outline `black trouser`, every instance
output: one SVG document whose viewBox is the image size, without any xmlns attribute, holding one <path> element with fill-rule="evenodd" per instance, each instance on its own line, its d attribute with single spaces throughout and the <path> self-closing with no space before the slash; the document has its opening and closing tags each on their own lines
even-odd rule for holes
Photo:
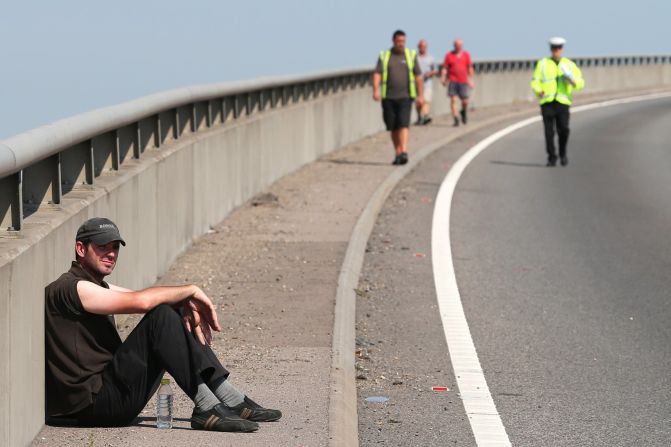
<svg viewBox="0 0 671 447">
<path fill-rule="evenodd" d="M 559 157 L 566 157 L 566 151 L 569 134 L 569 116 L 570 118 L 569 106 L 568 106 L 555 101 L 541 105 L 541 110 L 544 126 L 547 156 L 549 160 L 556 160 L 557 157 L 554 143 L 555 127 L 557 131 L 559 143 Z"/>
<path fill-rule="evenodd" d="M 142 410 L 156 390 L 165 371 L 169 372 L 183 391 L 191 398 L 195 397 L 199 382 L 214 386 L 227 378 L 229 373 L 221 364 L 209 346 L 203 345 L 186 329 L 178 312 L 168 305 L 160 305 L 148 312 L 116 352 L 113 359 L 106 367 L 103 374 L 103 384 L 92 405 L 75 415 L 82 425 L 115 426 L 126 425 L 132 422 Z"/>
</svg>

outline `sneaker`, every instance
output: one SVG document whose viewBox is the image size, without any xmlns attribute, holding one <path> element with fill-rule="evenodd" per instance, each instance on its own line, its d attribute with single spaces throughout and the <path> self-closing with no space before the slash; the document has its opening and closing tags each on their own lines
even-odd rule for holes
<svg viewBox="0 0 671 447">
<path fill-rule="evenodd" d="M 401 164 L 400 161 L 401 156 L 400 155 L 396 155 L 394 161 L 393 159 L 392 165 L 397 165 Z"/>
<path fill-rule="evenodd" d="M 191 418 L 191 426 L 193 429 L 200 430 L 226 432 L 252 432 L 258 430 L 259 427 L 257 423 L 240 417 L 223 404 L 219 404 L 207 411 L 201 411 L 197 408 L 194 408 Z"/>
<path fill-rule="evenodd" d="M 556 162 L 557 162 L 556 158 L 552 157 L 550 159 L 549 157 L 546 166 L 548 167 L 552 167 L 556 166 Z"/>
<path fill-rule="evenodd" d="M 463 124 L 467 124 L 467 113 L 466 109 L 462 109 L 460 113 Z"/>
<path fill-rule="evenodd" d="M 458 127 L 460 124 L 459 119 L 456 117 L 454 117 L 454 120 L 453 127 Z"/>
<path fill-rule="evenodd" d="M 566 166 L 568 163 L 568 158 L 565 156 L 561 157 L 560 156 L 560 160 L 561 166 Z"/>
<path fill-rule="evenodd" d="M 432 122 L 432 118 L 428 115 L 424 117 L 422 125 L 427 125 Z"/>
<path fill-rule="evenodd" d="M 399 163 L 397 164 L 403 165 L 407 164 L 408 160 L 408 156 L 407 152 L 404 152 L 399 155 Z"/>
<path fill-rule="evenodd" d="M 270 422 L 279 420 L 282 416 L 281 410 L 268 409 L 264 408 L 245 396 L 244 401 L 239 405 L 232 407 L 228 407 L 229 410 L 236 414 L 241 418 L 251 421 L 260 422 Z"/>
<path fill-rule="evenodd" d="M 424 118 L 422 116 L 418 116 L 417 121 L 416 119 L 415 125 L 419 126 L 424 124 Z"/>
</svg>

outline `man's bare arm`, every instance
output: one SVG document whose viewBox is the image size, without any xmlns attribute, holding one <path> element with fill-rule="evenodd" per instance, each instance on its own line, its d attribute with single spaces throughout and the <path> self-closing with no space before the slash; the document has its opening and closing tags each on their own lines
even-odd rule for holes
<svg viewBox="0 0 671 447">
<path fill-rule="evenodd" d="M 78 281 L 77 290 L 84 309 L 90 313 L 106 315 L 113 314 L 145 313 L 161 304 L 167 304 L 171 305 L 179 303 L 188 298 L 204 301 L 211 305 L 210 301 L 199 288 L 193 285 L 158 287 L 149 288 L 139 291 L 134 291 L 117 287 L 107 289 L 88 281 Z"/>
<path fill-rule="evenodd" d="M 374 71 L 372 80 L 373 84 L 373 97 L 375 101 L 379 101 L 381 98 L 380 92 L 381 74 Z"/>
<path fill-rule="evenodd" d="M 417 95 L 417 102 L 420 106 L 424 104 L 424 82 L 421 76 L 419 76 L 415 78 L 416 83 Z"/>
<path fill-rule="evenodd" d="M 121 287 L 116 285 L 110 284 L 108 283 L 110 290 L 118 291 L 119 292 L 133 292 L 133 290 Z"/>
</svg>

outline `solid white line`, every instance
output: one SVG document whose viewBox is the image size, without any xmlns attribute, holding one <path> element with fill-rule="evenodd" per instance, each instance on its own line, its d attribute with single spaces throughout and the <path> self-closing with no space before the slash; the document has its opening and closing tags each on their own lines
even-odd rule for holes
<svg viewBox="0 0 671 447">
<path fill-rule="evenodd" d="M 455 274 L 450 241 L 450 216 L 452 200 L 457 183 L 464 171 L 474 158 L 499 139 L 519 129 L 541 120 L 539 116 L 520 121 L 501 130 L 482 140 L 463 154 L 450 170 L 442 183 L 436 199 L 432 225 L 432 256 L 434 280 L 441 318 L 451 360 L 462 401 L 478 446 L 510 446 L 511 444 L 486 382 L 471 335 L 462 305 Z M 599 102 L 572 108 L 573 113 L 627 103 L 670 97 L 671 93 L 660 93 Z"/>
</svg>

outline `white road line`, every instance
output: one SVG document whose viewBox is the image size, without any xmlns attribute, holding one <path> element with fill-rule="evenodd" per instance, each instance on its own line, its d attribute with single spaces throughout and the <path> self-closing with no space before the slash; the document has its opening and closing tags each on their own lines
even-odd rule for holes
<svg viewBox="0 0 671 447">
<path fill-rule="evenodd" d="M 493 134 L 478 143 L 467 151 L 451 168 L 442 183 L 436 199 L 432 225 L 432 253 L 434 280 L 442 323 L 452 365 L 466 413 L 478 446 L 510 446 L 511 444 L 486 382 L 470 332 L 461 301 L 455 274 L 450 241 L 450 216 L 452 200 L 457 183 L 464 171 L 474 158 L 499 139 L 525 126 L 540 121 L 540 116 L 520 121 Z M 662 93 L 605 101 L 572 108 L 574 113 L 610 106 L 634 102 L 671 97 L 671 93 Z"/>
</svg>

